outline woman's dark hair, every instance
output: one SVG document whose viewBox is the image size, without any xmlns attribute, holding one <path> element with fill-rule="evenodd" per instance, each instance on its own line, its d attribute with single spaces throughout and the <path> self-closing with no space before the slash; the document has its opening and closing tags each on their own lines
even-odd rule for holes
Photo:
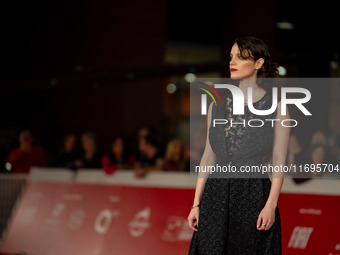
<svg viewBox="0 0 340 255">
<path fill-rule="evenodd" d="M 252 59 L 256 61 L 261 58 L 265 59 L 261 69 L 259 69 L 257 74 L 257 78 L 274 78 L 278 76 L 278 72 L 277 65 L 272 59 L 267 46 L 263 41 L 255 37 L 240 37 L 235 39 L 234 43 L 238 45 L 240 52 L 241 57 L 244 59 Z"/>
</svg>

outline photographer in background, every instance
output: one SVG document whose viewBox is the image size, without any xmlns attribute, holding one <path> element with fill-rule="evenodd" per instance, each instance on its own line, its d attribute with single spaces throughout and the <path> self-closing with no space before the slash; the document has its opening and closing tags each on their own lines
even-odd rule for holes
<svg viewBox="0 0 340 255">
<path fill-rule="evenodd" d="M 20 132 L 19 139 L 20 146 L 16 148 L 11 151 L 9 156 L 8 161 L 11 165 L 11 170 L 15 173 L 29 173 L 31 167 L 34 166 L 47 167 L 48 165 L 47 161 L 44 154 L 42 150 L 36 146 L 32 145 L 32 136 L 29 130 L 24 130 Z"/>
</svg>

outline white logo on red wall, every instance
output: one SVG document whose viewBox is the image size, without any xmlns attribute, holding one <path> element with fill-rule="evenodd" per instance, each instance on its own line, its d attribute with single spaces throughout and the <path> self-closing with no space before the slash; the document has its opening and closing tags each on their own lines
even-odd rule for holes
<svg viewBox="0 0 340 255">
<path fill-rule="evenodd" d="M 32 221 L 37 212 L 37 208 L 35 207 L 28 207 L 24 209 L 23 217 L 21 219 L 21 223 L 26 224 L 30 224 Z"/>
<path fill-rule="evenodd" d="M 97 233 L 101 234 L 105 234 L 108 230 L 110 226 L 111 222 L 113 218 L 118 218 L 120 211 L 117 209 L 112 210 L 106 209 L 105 209 L 101 211 L 96 218 L 94 225 L 94 228 Z"/>
<path fill-rule="evenodd" d="M 338 243 L 337 245 L 336 243 L 335 250 L 340 250 L 340 243 Z"/>
<path fill-rule="evenodd" d="M 51 212 L 49 217 L 45 219 L 44 225 L 42 226 L 42 230 L 48 232 L 55 232 L 59 231 L 59 227 L 61 223 L 61 214 L 63 213 L 65 209 L 65 205 L 63 203 L 57 202 L 59 203 L 56 203 L 52 211 Z"/>
<path fill-rule="evenodd" d="M 293 231 L 289 242 L 288 245 L 288 247 L 292 248 L 305 249 L 307 245 L 312 232 L 313 232 L 314 228 L 310 227 L 304 227 L 296 226 Z"/>
<path fill-rule="evenodd" d="M 63 211 L 64 211 L 65 207 L 63 203 L 57 203 L 53 210 L 51 214 L 52 217 L 59 217 Z"/>
<path fill-rule="evenodd" d="M 69 217 L 67 225 L 69 229 L 73 230 L 77 229 L 82 226 L 86 214 L 84 210 L 85 209 L 79 208 L 71 212 L 70 217 Z"/>
<path fill-rule="evenodd" d="M 134 237 L 138 237 L 142 235 L 148 227 L 149 229 L 150 227 L 150 225 L 149 220 L 151 211 L 150 207 L 146 207 L 146 208 L 138 212 L 130 222 L 128 225 L 130 234 Z"/>
<path fill-rule="evenodd" d="M 328 255 L 340 255 L 340 252 L 338 252 L 340 249 L 340 243 L 337 243 L 335 246 L 335 251 L 333 252 L 329 252 Z"/>
<path fill-rule="evenodd" d="M 322 214 L 322 210 L 321 209 L 307 208 L 309 209 L 305 208 L 300 208 L 299 210 L 299 214 L 307 214 L 320 215 Z"/>
<path fill-rule="evenodd" d="M 189 227 L 186 218 L 179 216 L 170 216 L 167 221 L 164 231 L 163 230 L 162 240 L 167 241 L 173 242 L 180 241 L 190 241 L 192 236 L 192 232 L 193 232 Z"/>
</svg>

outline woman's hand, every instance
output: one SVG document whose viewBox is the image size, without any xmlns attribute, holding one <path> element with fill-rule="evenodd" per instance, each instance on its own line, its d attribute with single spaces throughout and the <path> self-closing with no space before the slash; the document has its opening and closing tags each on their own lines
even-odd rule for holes
<svg viewBox="0 0 340 255">
<path fill-rule="evenodd" d="M 268 230 L 274 224 L 275 220 L 275 207 L 265 206 L 260 213 L 258 217 L 257 224 L 257 229 L 260 230 Z M 261 224 L 266 224 L 265 226 Z"/>
<path fill-rule="evenodd" d="M 195 231 L 197 231 L 199 230 L 194 227 L 197 226 L 198 228 L 199 212 L 199 208 L 197 207 L 193 207 L 195 208 L 192 208 L 190 212 L 188 217 L 187 217 L 189 225 L 190 228 Z"/>
</svg>

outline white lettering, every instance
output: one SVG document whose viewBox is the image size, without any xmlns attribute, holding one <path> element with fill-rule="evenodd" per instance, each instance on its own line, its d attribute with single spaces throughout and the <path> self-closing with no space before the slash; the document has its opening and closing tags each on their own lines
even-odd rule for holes
<svg viewBox="0 0 340 255">
<path fill-rule="evenodd" d="M 281 89 L 282 115 L 286 115 L 286 107 L 288 104 L 292 104 L 296 105 L 299 110 L 305 115 L 313 115 L 302 105 L 307 102 L 311 99 L 311 95 L 310 91 L 304 88 L 294 87 L 282 87 Z M 233 97 L 233 115 L 244 115 L 244 97 L 243 93 L 241 89 L 234 85 L 228 84 L 215 84 L 215 88 L 222 88 L 229 89 Z M 270 109 L 262 110 L 255 109 L 253 105 L 252 92 L 252 88 L 248 88 L 248 96 L 247 100 L 249 109 L 254 114 L 263 116 L 268 115 L 274 112 L 277 108 L 278 100 L 278 96 L 277 87 L 272 87 L 272 104 Z M 201 113 L 206 116 L 206 94 L 204 97 L 202 94 L 201 101 Z M 306 96 L 303 98 L 299 98 L 287 99 L 287 93 L 301 93 Z"/>
<path fill-rule="evenodd" d="M 303 249 L 305 249 L 309 240 L 310 236 L 313 231 L 313 228 L 311 227 L 302 227 L 296 226 L 293 231 L 289 242 L 288 245 L 288 247 Z"/>
<path fill-rule="evenodd" d="M 112 218 L 113 215 L 109 209 L 105 209 L 99 213 L 95 221 L 94 227 L 96 232 L 100 233 L 101 234 L 105 234 L 109 228 Z"/>
</svg>

